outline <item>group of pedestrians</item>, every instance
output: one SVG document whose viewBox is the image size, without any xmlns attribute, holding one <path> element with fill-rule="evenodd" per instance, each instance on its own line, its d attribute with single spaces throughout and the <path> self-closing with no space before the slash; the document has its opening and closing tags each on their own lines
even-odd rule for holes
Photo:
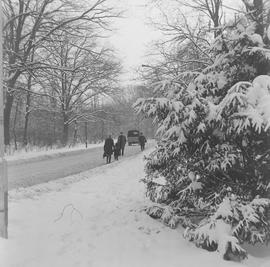
<svg viewBox="0 0 270 267">
<path fill-rule="evenodd" d="M 116 143 L 114 145 L 114 141 L 110 135 L 106 138 L 104 146 L 104 151 L 103 158 L 107 157 L 106 158 L 106 164 L 111 163 L 111 158 L 113 153 L 114 155 L 114 159 L 117 160 L 119 159 L 119 156 L 124 156 L 124 151 L 127 140 L 125 134 L 124 136 L 123 132 L 120 132 L 120 134 L 118 138 Z M 143 133 L 140 133 L 138 139 L 142 152 L 145 148 L 145 144 L 147 141 Z"/>
<path fill-rule="evenodd" d="M 122 134 L 124 133 L 122 132 L 120 132 L 120 134 L 118 138 L 116 143 L 114 145 L 114 141 L 110 134 L 108 137 L 105 141 L 104 147 L 104 151 L 103 158 L 107 157 L 106 158 L 106 163 L 110 163 L 111 161 L 112 154 L 114 154 L 114 159 L 117 160 L 118 160 L 119 156 L 124 156 L 124 151 L 126 143 L 126 136 Z"/>
</svg>

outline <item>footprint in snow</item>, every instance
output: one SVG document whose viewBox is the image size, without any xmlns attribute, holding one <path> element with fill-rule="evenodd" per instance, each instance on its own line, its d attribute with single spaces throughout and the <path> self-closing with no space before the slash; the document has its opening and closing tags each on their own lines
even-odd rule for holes
<svg viewBox="0 0 270 267">
<path fill-rule="evenodd" d="M 151 233 L 151 229 L 149 228 L 145 228 L 142 226 L 138 227 L 139 230 L 148 235 L 152 234 Z"/>
</svg>

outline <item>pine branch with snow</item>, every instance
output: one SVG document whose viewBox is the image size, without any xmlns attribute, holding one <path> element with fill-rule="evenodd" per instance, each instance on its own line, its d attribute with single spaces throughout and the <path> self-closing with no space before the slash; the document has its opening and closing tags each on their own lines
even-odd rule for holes
<svg viewBox="0 0 270 267">
<path fill-rule="evenodd" d="M 153 202 L 159 203 L 159 206 L 150 207 L 147 211 L 149 215 L 175 227 L 177 223 L 181 223 L 186 228 L 185 237 L 200 247 L 219 251 L 225 259 L 232 259 L 234 255 L 240 259 L 246 258 L 247 253 L 241 246 L 242 242 L 254 243 L 258 242 L 267 243 L 270 239 L 269 231 L 270 159 L 269 145 L 270 135 L 270 48 L 264 37 L 258 33 L 256 23 L 247 16 L 240 19 L 236 25 L 229 25 L 215 40 L 212 47 L 212 53 L 215 57 L 213 64 L 208 66 L 198 74 L 194 78 L 186 87 L 178 81 L 162 81 L 162 97 L 157 98 L 139 99 L 134 105 L 137 111 L 153 118 L 158 127 L 157 132 L 159 139 L 156 149 L 147 159 L 145 182 L 147 186 L 147 194 Z M 176 223 L 170 224 L 172 217 Z"/>
</svg>

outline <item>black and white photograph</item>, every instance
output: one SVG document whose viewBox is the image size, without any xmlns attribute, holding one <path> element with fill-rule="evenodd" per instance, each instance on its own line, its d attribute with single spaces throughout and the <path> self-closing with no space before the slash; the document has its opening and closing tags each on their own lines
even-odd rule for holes
<svg viewBox="0 0 270 267">
<path fill-rule="evenodd" d="M 0 11 L 0 267 L 270 267 L 270 0 L 1 0 Z"/>
</svg>

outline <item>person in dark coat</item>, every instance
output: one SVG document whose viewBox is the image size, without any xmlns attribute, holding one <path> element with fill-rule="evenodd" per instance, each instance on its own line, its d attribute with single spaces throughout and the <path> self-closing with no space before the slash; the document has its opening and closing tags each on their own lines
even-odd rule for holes
<svg viewBox="0 0 270 267">
<path fill-rule="evenodd" d="M 141 132 L 139 136 L 139 142 L 141 149 L 142 152 L 145 148 L 145 144 L 147 141 L 145 137 L 142 132 Z"/>
<path fill-rule="evenodd" d="M 118 142 L 120 146 L 120 155 L 124 156 L 122 155 L 124 155 L 124 150 L 126 142 L 126 136 L 122 134 L 124 133 L 122 132 L 120 132 L 120 134 L 118 138 Z"/>
<path fill-rule="evenodd" d="M 110 163 L 111 161 L 111 156 L 114 150 L 114 142 L 112 138 L 111 139 L 111 135 L 109 135 L 108 138 L 106 138 L 104 146 L 104 151 L 103 158 L 106 157 L 106 163 Z"/>
<path fill-rule="evenodd" d="M 119 142 L 116 142 L 114 148 L 114 159 L 117 160 L 118 160 L 118 158 L 120 155 L 120 150 L 121 150 Z"/>
</svg>

